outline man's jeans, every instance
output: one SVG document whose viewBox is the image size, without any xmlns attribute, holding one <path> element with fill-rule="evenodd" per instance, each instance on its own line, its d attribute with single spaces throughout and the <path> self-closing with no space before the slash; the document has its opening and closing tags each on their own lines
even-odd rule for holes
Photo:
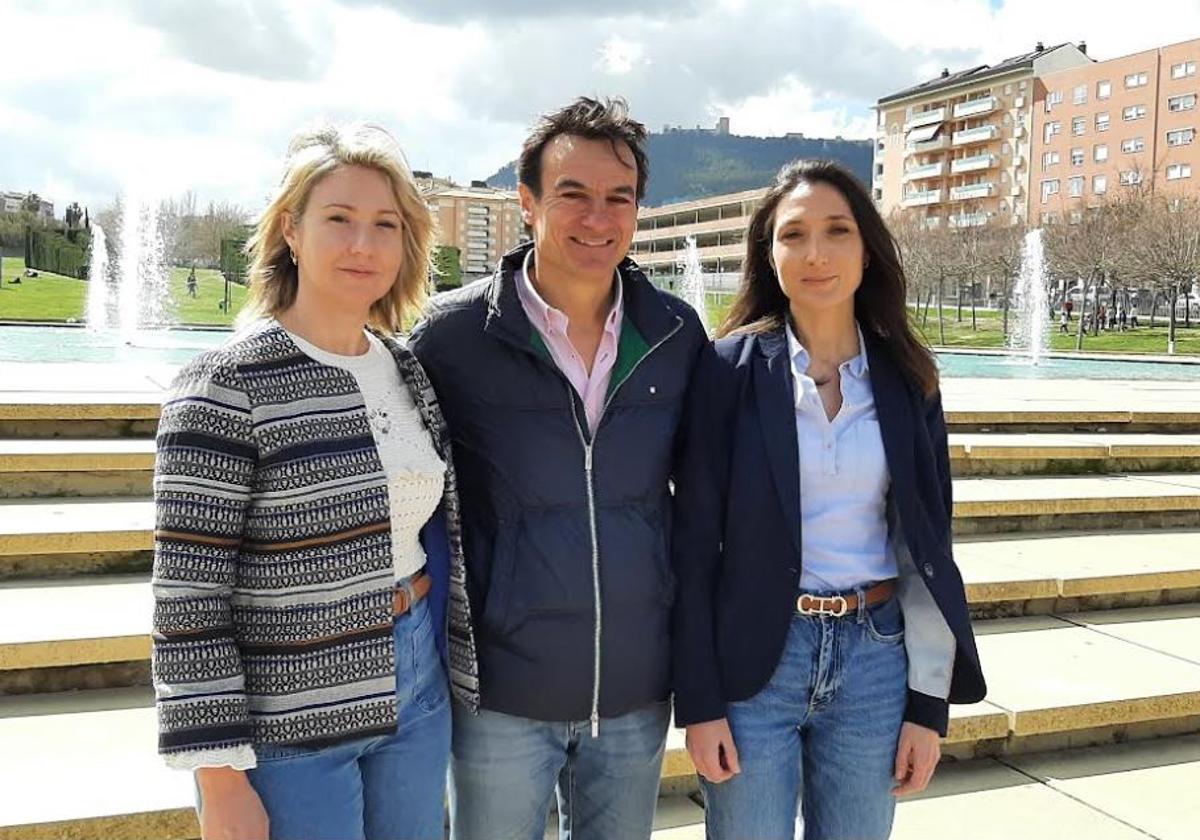
<svg viewBox="0 0 1200 840">
<path fill-rule="evenodd" d="M 702 781 L 706 802 L 706 821 L 709 840 L 793 840 L 887 840 L 894 816 L 894 760 L 907 697 L 907 658 L 903 642 L 903 617 L 896 597 L 843 618 L 794 616 L 780 663 L 765 689 L 748 700 L 729 704 L 727 712 L 742 772 L 720 785 Z M 802 809 L 803 829 L 798 819 L 797 807 Z"/>
<path fill-rule="evenodd" d="M 431 614 L 426 598 L 394 622 L 397 668 L 396 685 L 400 724 L 395 734 L 355 740 L 320 749 L 256 745 L 257 767 L 247 772 L 250 781 L 268 812 L 271 840 L 395 840 L 443 840 L 445 819 L 445 782 L 449 751 L 451 719 L 447 677 L 435 645 Z"/>
<path fill-rule="evenodd" d="M 557 787 L 561 840 L 637 840 L 651 836 L 670 709 L 664 701 L 615 718 L 601 719 L 598 738 L 591 738 L 589 721 L 544 722 L 483 710 L 477 716 L 454 702 L 450 808 L 452 840 L 542 840 L 551 801 Z"/>
</svg>

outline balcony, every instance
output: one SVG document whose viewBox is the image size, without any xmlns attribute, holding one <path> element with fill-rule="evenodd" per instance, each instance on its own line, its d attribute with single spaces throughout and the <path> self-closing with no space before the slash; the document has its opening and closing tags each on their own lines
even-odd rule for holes
<svg viewBox="0 0 1200 840">
<path fill-rule="evenodd" d="M 964 158 L 956 159 L 951 162 L 950 170 L 952 174 L 958 174 L 984 170 L 997 167 L 998 160 L 996 156 L 992 154 L 983 154 Z"/>
<path fill-rule="evenodd" d="M 954 132 L 952 136 L 952 145 L 957 146 L 978 143 L 989 142 L 996 139 L 999 135 L 999 128 L 994 125 L 985 125 L 977 127 Z"/>
<path fill-rule="evenodd" d="M 950 227 L 959 228 L 973 227 L 985 225 L 989 218 L 989 214 L 984 212 L 969 214 L 962 214 L 948 217 L 948 222 Z"/>
<path fill-rule="evenodd" d="M 907 132 L 915 128 L 927 126 L 940 123 L 945 120 L 945 107 L 938 108 L 916 114 L 910 119 L 904 123 L 903 130 Z"/>
<path fill-rule="evenodd" d="M 941 161 L 936 163 L 913 167 L 905 172 L 902 180 L 905 182 L 929 178 L 938 177 L 943 175 L 944 165 Z"/>
<path fill-rule="evenodd" d="M 901 203 L 903 207 L 912 207 L 923 206 L 940 203 L 942 190 L 936 189 L 934 190 L 916 191 L 908 193 L 903 198 Z"/>
<path fill-rule="evenodd" d="M 922 153 L 943 150 L 949 147 L 949 141 L 945 134 L 935 139 L 923 142 L 911 143 L 907 144 L 907 151 L 911 153 Z"/>
<path fill-rule="evenodd" d="M 950 199 L 953 201 L 965 200 L 989 197 L 995 194 L 995 184 L 989 182 L 953 187 L 950 191 Z"/>
<path fill-rule="evenodd" d="M 998 102 L 994 95 L 967 101 L 955 105 L 953 111 L 954 118 L 965 118 L 975 116 L 992 112 L 997 108 Z"/>
</svg>

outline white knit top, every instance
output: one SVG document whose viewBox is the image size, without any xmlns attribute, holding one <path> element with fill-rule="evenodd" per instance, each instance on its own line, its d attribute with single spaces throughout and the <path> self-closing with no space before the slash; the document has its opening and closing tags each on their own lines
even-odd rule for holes
<svg viewBox="0 0 1200 840">
<path fill-rule="evenodd" d="M 289 331 L 292 339 L 301 351 L 318 362 L 343 369 L 353 375 L 363 396 L 372 432 L 387 481 L 390 507 L 394 573 L 397 581 L 410 576 L 425 566 L 426 556 L 419 540 L 419 532 L 436 510 L 442 498 L 446 465 L 438 455 L 412 396 L 403 382 L 393 357 L 382 341 L 367 331 L 368 351 L 362 355 L 346 356 L 327 352 Z M 167 756 L 167 765 L 179 769 L 226 766 L 245 771 L 256 766 L 256 760 L 250 744 L 231 748 L 184 753 Z"/>
</svg>

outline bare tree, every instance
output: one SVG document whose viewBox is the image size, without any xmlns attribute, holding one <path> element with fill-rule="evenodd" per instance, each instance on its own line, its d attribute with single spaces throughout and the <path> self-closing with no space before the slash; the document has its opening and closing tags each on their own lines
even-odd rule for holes
<svg viewBox="0 0 1200 840">
<path fill-rule="evenodd" d="M 1005 221 L 993 220 L 982 232 L 982 264 L 988 271 L 1001 279 L 1002 335 L 1006 340 L 1009 329 L 1009 314 L 1012 291 L 1012 284 L 1017 278 L 1022 264 L 1024 238 L 1026 230 L 1024 225 Z"/>
<path fill-rule="evenodd" d="M 1168 353 L 1175 353 L 1177 319 L 1176 314 L 1177 302 L 1182 295 L 1187 306 L 1190 297 L 1183 293 L 1200 274 L 1200 198 L 1184 194 L 1158 194 L 1147 202 L 1138 231 L 1131 244 L 1131 257 L 1138 273 L 1145 277 L 1156 279 L 1155 286 L 1165 291 L 1168 304 Z"/>
</svg>

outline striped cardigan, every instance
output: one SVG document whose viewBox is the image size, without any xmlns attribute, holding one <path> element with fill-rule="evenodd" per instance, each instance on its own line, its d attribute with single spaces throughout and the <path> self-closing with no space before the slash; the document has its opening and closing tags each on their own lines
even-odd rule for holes
<svg viewBox="0 0 1200 840">
<path fill-rule="evenodd" d="M 278 323 L 263 320 L 218 349 L 199 356 L 178 373 L 159 422 L 154 490 L 156 507 L 154 566 L 153 671 L 159 726 L 159 751 L 165 754 L 257 743 L 316 745 L 395 731 L 397 721 L 392 613 L 393 566 L 387 482 L 368 422 L 365 405 L 352 374 L 305 356 Z M 447 614 L 446 637 L 452 691 L 472 709 L 478 706 L 477 666 L 465 582 L 458 501 L 449 436 L 430 383 L 414 357 L 395 341 L 384 337 L 447 469 L 441 508 L 445 528 L 427 528 L 424 536 L 439 535 L 439 544 L 425 543 L 434 586 L 434 615 Z"/>
</svg>

